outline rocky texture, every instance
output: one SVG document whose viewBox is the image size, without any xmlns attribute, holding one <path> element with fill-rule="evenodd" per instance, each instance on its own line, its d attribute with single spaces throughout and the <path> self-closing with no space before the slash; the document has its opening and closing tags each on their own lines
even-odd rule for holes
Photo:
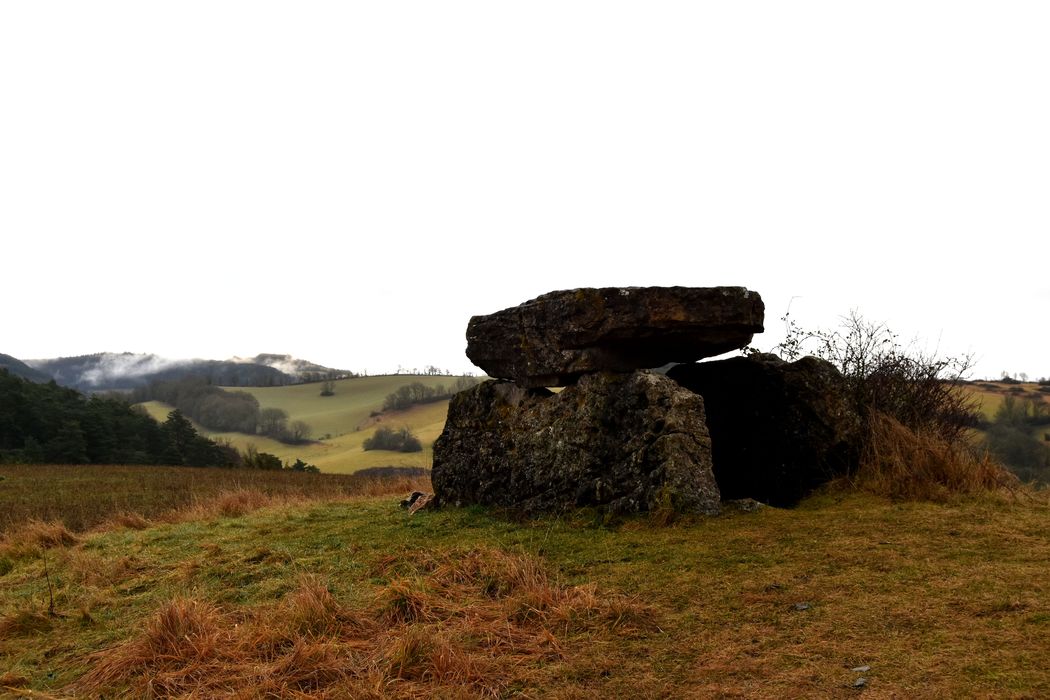
<svg viewBox="0 0 1050 700">
<path fill-rule="evenodd" d="M 674 367 L 667 376 L 703 397 L 712 444 L 715 476 L 724 499 L 752 498 L 776 506 L 794 506 L 808 491 L 836 476 L 845 473 L 855 464 L 860 434 L 860 420 L 843 393 L 841 375 L 832 364 L 810 356 L 788 364 L 775 355 L 757 355 Z"/>
<path fill-rule="evenodd" d="M 759 295 L 741 287 L 687 288 L 683 287 L 589 288 L 552 292 L 512 308 L 469 320 L 467 356 L 490 376 L 509 379 L 526 388 L 569 385 L 585 374 L 598 371 L 630 372 L 636 369 L 658 367 L 673 362 L 690 362 L 743 347 L 751 341 L 754 333 L 763 331 L 764 306 Z"/>
<path fill-rule="evenodd" d="M 712 473 L 703 399 L 664 376 L 645 371 L 627 374 L 591 373 L 557 394 L 542 388 L 528 390 L 506 381 L 489 381 L 453 396 L 444 431 L 435 443 L 432 479 L 436 497 L 442 505 L 486 504 L 532 511 L 591 505 L 607 506 L 618 513 L 669 507 L 679 511 L 711 513 L 719 511 L 719 492 Z"/>
</svg>

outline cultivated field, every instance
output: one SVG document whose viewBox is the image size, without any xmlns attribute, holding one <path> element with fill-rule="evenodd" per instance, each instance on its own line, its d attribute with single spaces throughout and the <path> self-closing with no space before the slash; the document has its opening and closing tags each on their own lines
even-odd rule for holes
<svg viewBox="0 0 1050 700">
<path fill-rule="evenodd" d="M 341 503 L 273 507 L 230 517 L 217 514 L 135 530 L 122 527 L 79 537 L 30 528 L 12 533 L 0 546 L 0 685 L 58 697 L 538 697 L 565 698 L 656 697 L 970 698 L 1050 697 L 1050 668 L 1044 663 L 1050 628 L 1050 508 L 1039 494 L 1014 501 L 995 495 L 942 504 L 903 503 L 843 492 L 812 497 L 795 510 L 766 509 L 684 520 L 663 528 L 637 518 L 606 525 L 587 511 L 565 518 L 513 521 L 475 508 L 407 515 L 392 497 Z"/>
<path fill-rule="evenodd" d="M 304 445 L 287 445 L 262 436 L 251 436 L 239 433 L 219 433 L 196 426 L 201 433 L 212 439 L 228 440 L 242 451 L 251 442 L 261 451 L 274 454 L 288 462 L 300 458 L 326 472 L 348 474 L 365 468 L 383 466 L 408 466 L 430 468 L 432 461 L 432 444 L 442 430 L 447 413 L 448 400 L 416 406 L 408 410 L 386 413 L 377 419 L 370 418 L 370 413 L 381 410 L 385 397 L 400 387 L 417 381 L 429 386 L 444 385 L 449 388 L 458 377 L 391 375 L 340 380 L 335 383 L 335 396 L 320 397 L 321 385 L 315 383 L 282 387 L 232 389 L 253 394 L 264 408 L 280 408 L 288 413 L 290 421 L 303 420 L 313 428 L 314 442 Z M 408 426 L 424 445 L 424 451 L 416 453 L 402 453 L 386 451 L 363 451 L 362 444 L 380 423 L 394 427 Z M 156 418 L 163 421 L 173 407 L 152 400 L 141 405 Z"/>
</svg>

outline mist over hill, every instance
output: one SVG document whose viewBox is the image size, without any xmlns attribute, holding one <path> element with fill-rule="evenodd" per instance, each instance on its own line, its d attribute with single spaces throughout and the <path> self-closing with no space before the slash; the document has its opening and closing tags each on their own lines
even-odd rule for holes
<svg viewBox="0 0 1050 700">
<path fill-rule="evenodd" d="M 15 359 L 7 365 L 12 371 L 35 381 L 47 381 L 53 378 L 58 384 L 86 392 L 133 389 L 157 381 L 180 379 L 189 376 L 203 377 L 213 384 L 224 386 L 281 386 L 328 378 L 352 376 L 352 372 L 325 367 L 309 361 L 278 354 L 260 354 L 253 358 L 234 358 L 230 360 L 180 359 L 165 358 L 154 354 L 104 352 L 90 355 L 20 361 Z M 26 369 L 36 376 L 25 375 Z"/>
<path fill-rule="evenodd" d="M 0 369 L 7 369 L 12 375 L 21 377 L 38 383 L 51 381 L 52 377 L 46 373 L 32 367 L 12 356 L 0 353 Z"/>
</svg>

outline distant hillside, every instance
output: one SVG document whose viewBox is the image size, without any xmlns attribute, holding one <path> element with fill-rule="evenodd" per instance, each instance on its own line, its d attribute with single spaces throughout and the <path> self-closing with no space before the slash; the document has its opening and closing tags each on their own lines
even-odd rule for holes
<svg viewBox="0 0 1050 700">
<path fill-rule="evenodd" d="M 5 354 L 0 353 L 0 369 L 6 369 L 13 375 L 27 379 L 34 382 L 42 383 L 50 381 L 52 377 L 46 373 L 36 369 L 13 357 Z"/>
<path fill-rule="evenodd" d="M 310 361 L 293 357 L 286 354 L 276 354 L 264 353 L 248 359 L 234 357 L 231 361 L 271 367 L 283 373 L 297 378 L 301 381 L 317 381 L 329 378 L 339 378 L 353 376 L 353 372 L 326 367 Z"/>
<path fill-rule="evenodd" d="M 284 444 L 264 436 L 233 432 L 218 432 L 197 426 L 201 433 L 213 439 L 226 441 L 242 451 L 251 444 L 286 461 L 300 458 L 325 472 L 352 473 L 362 469 L 384 466 L 429 467 L 432 459 L 432 444 L 443 428 L 448 405 L 447 399 L 414 406 L 406 410 L 381 412 L 386 398 L 404 386 L 419 383 L 428 387 L 453 386 L 460 376 L 384 375 L 335 380 L 333 396 L 321 396 L 319 384 L 300 384 L 292 386 L 237 388 L 256 397 L 262 408 L 279 408 L 287 414 L 289 422 L 302 420 L 310 426 L 312 442 L 305 444 Z M 400 453 L 381 450 L 363 451 L 363 442 L 381 425 L 394 428 L 407 427 L 423 442 L 424 451 L 416 453 Z M 139 404 L 158 420 L 163 421 L 174 406 L 154 401 Z"/>
<path fill-rule="evenodd" d="M 35 383 L 0 370 L 0 463 L 31 464 L 150 464 L 206 466 L 232 466 L 240 461 L 236 452 L 201 437 L 184 418 L 169 415 L 161 425 L 119 398 L 88 398 L 80 392 L 51 383 Z"/>
<path fill-rule="evenodd" d="M 251 359 L 236 358 L 224 361 L 195 359 L 183 360 L 165 358 L 152 354 L 108 353 L 26 361 L 27 365 L 62 385 L 84 391 L 128 390 L 154 381 L 180 379 L 187 376 L 200 376 L 217 385 L 242 387 L 247 386 L 265 387 L 280 386 L 321 379 L 327 376 L 346 376 L 351 373 L 325 367 L 284 355 L 261 355 Z"/>
</svg>

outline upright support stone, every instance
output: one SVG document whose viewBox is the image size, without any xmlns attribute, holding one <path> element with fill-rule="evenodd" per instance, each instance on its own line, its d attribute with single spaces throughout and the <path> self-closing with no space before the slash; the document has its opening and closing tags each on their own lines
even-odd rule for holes
<svg viewBox="0 0 1050 700">
<path fill-rule="evenodd" d="M 506 381 L 489 381 L 453 396 L 444 430 L 435 443 L 432 481 L 439 503 L 457 505 L 478 504 L 511 507 L 531 511 L 558 510 L 572 506 L 599 505 L 621 512 L 644 511 L 667 505 L 679 511 L 718 513 L 721 498 L 712 472 L 711 445 L 705 422 L 703 399 L 664 376 L 648 372 L 624 374 L 603 373 L 586 375 L 575 385 L 555 394 L 545 389 L 524 389 Z"/>
<path fill-rule="evenodd" d="M 860 419 L 845 393 L 843 376 L 831 363 L 808 356 L 790 364 L 771 354 L 675 366 L 667 375 L 704 398 L 707 423 L 713 443 L 714 472 L 724 499 L 753 498 L 773 506 L 792 506 L 813 489 L 847 472 L 856 465 L 861 429 Z"/>
</svg>

